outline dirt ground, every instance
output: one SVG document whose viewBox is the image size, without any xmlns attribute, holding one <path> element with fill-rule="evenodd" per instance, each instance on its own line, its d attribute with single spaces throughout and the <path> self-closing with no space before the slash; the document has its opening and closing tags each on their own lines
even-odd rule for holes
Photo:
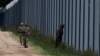
<svg viewBox="0 0 100 56">
<path fill-rule="evenodd" d="M 21 46 L 19 42 L 12 38 L 11 34 L 13 33 L 9 32 L 1 32 L 0 30 L 0 56 L 44 56 L 42 55 L 41 54 L 36 52 L 37 51 L 32 50 L 31 47 L 27 48 L 25 48 L 22 46 Z"/>
</svg>

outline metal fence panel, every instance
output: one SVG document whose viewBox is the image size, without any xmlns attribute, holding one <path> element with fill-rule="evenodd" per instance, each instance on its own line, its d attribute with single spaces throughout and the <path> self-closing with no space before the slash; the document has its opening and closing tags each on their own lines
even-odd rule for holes
<svg viewBox="0 0 100 56">
<path fill-rule="evenodd" d="M 56 37 L 56 31 L 58 28 L 60 24 L 64 24 L 65 25 L 63 37 L 63 43 L 64 43 L 69 46 L 73 46 L 77 51 L 79 49 L 85 51 L 83 50 L 92 49 L 94 51 L 98 51 L 99 53 L 100 49 L 99 46 L 100 48 L 99 40 L 100 42 L 99 35 L 99 29 L 100 31 L 99 27 L 100 25 L 99 26 L 100 21 L 99 20 L 100 16 L 99 18 L 100 12 L 98 11 L 100 11 L 99 7 L 100 1 L 98 0 L 19 0 L 18 4 L 16 4 L 11 8 L 5 12 L 5 24 L 8 24 L 10 26 L 16 26 L 20 21 L 27 22 L 34 28 L 38 30 L 42 33 L 48 35 L 53 36 L 53 39 L 57 38 Z"/>
<path fill-rule="evenodd" d="M 20 20 L 18 19 L 20 19 L 19 14 L 20 14 L 19 9 L 19 3 L 15 3 L 17 4 L 14 4 L 14 6 L 8 9 L 5 9 L 5 13 L 4 11 L 5 15 L 4 21 L 5 19 L 4 24 L 5 26 L 7 23 L 8 27 L 17 26 L 19 24 Z"/>
</svg>

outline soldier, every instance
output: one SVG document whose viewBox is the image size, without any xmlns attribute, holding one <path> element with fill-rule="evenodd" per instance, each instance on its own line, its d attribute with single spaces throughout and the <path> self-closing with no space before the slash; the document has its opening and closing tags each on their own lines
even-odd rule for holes
<svg viewBox="0 0 100 56">
<path fill-rule="evenodd" d="M 55 46 L 57 49 L 58 45 L 60 45 L 62 41 L 63 30 L 64 26 L 63 24 L 61 25 L 60 26 L 56 33 L 56 41 Z"/>
<path fill-rule="evenodd" d="M 25 33 L 24 44 L 25 48 L 28 48 L 28 40 L 30 33 L 30 27 L 27 22 L 26 24 L 25 22 Z"/>
<path fill-rule="evenodd" d="M 20 37 L 19 35 L 20 43 L 22 46 L 23 44 L 23 32 L 22 32 L 25 26 L 23 22 L 21 22 L 18 28 L 18 30 Z"/>
</svg>

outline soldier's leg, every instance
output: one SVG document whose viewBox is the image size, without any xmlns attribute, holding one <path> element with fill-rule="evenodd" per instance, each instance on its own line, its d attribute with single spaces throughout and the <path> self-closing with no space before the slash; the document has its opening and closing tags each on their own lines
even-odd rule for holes
<svg viewBox="0 0 100 56">
<path fill-rule="evenodd" d="M 28 37 L 26 37 L 26 46 L 28 49 Z"/>
<path fill-rule="evenodd" d="M 24 47 L 27 48 L 28 48 L 27 43 L 27 38 L 25 36 L 23 42 L 24 40 Z"/>
<path fill-rule="evenodd" d="M 22 37 L 21 33 L 19 37 L 20 41 L 21 46 L 22 44 Z"/>
<path fill-rule="evenodd" d="M 57 48 L 59 44 L 59 39 L 58 38 L 56 39 L 55 48 Z"/>
<path fill-rule="evenodd" d="M 23 45 L 25 48 L 25 36 L 23 39 Z"/>
<path fill-rule="evenodd" d="M 59 46 L 61 46 L 62 40 L 62 35 L 59 39 L 59 44 L 58 42 Z"/>
<path fill-rule="evenodd" d="M 22 38 L 21 42 L 22 40 L 22 46 L 24 46 L 24 37 L 23 34 L 21 40 Z"/>
</svg>

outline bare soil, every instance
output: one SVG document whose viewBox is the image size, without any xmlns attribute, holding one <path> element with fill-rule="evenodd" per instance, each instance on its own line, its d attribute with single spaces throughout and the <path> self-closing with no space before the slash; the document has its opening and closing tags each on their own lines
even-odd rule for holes
<svg viewBox="0 0 100 56">
<path fill-rule="evenodd" d="M 0 30 L 0 56 L 44 56 L 34 50 L 33 51 L 31 47 L 27 48 L 25 48 L 22 46 L 21 46 L 19 42 L 12 38 L 14 37 L 10 36 L 13 34 L 10 32 L 1 32 Z"/>
</svg>

